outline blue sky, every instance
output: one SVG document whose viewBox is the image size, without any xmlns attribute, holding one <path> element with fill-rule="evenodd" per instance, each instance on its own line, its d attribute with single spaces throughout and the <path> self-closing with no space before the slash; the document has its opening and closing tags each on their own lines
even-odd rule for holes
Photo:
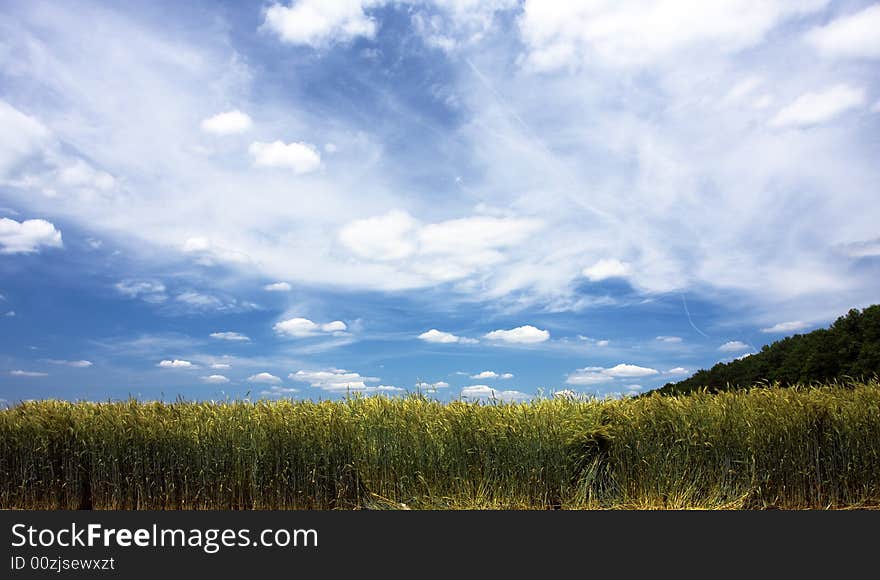
<svg viewBox="0 0 880 580">
<path fill-rule="evenodd" d="M 32 399 L 338 397 L 352 391 L 392 394 L 426 388 L 441 398 L 526 399 L 540 390 L 623 396 L 654 388 L 791 334 L 824 326 L 849 309 L 879 302 L 880 256 L 880 81 L 880 5 L 864 2 L 745 0 L 730 1 L 410 2 L 300 0 L 292 3 L 175 3 L 4 2 L 0 21 L 0 400 Z"/>
</svg>

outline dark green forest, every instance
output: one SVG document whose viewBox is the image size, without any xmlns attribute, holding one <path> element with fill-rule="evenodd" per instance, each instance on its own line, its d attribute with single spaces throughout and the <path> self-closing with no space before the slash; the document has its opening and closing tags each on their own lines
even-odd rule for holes
<svg viewBox="0 0 880 580">
<path fill-rule="evenodd" d="M 705 388 L 711 391 L 745 388 L 763 382 L 778 383 L 783 386 L 845 378 L 870 378 L 880 373 L 880 305 L 874 305 L 862 310 L 852 309 L 846 315 L 839 318 L 828 328 L 791 336 L 762 347 L 759 353 L 727 363 L 719 363 L 707 370 L 700 370 L 688 379 L 675 383 L 669 383 L 656 391 L 665 394 L 682 394 Z"/>
</svg>

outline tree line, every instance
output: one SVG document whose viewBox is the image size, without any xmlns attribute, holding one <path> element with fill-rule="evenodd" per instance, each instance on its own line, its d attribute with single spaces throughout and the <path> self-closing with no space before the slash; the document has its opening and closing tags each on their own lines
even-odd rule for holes
<svg viewBox="0 0 880 580">
<path fill-rule="evenodd" d="M 657 391 L 664 394 L 681 394 L 705 388 L 714 391 L 744 388 L 763 382 L 778 383 L 784 386 L 845 378 L 866 379 L 880 374 L 880 305 L 873 305 L 862 310 L 852 309 L 845 315 L 840 317 L 828 328 L 791 336 L 762 347 L 760 352 L 731 362 L 719 363 L 708 369 L 699 370 L 690 378 L 674 383 L 668 383 Z"/>
</svg>

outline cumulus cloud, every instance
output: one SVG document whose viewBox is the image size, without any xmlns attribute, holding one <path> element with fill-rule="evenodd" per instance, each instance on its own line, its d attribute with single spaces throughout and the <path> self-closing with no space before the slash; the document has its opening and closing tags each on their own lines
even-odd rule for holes
<svg viewBox="0 0 880 580">
<path fill-rule="evenodd" d="M 860 11 L 840 17 L 823 26 L 817 27 L 809 31 L 805 37 L 808 43 L 824 56 L 835 58 L 880 59 L 880 36 L 877 32 L 880 28 L 880 4 L 874 4 Z"/>
<path fill-rule="evenodd" d="M 248 382 L 266 384 L 280 384 L 282 379 L 268 372 L 261 372 L 250 376 L 247 380 Z"/>
<path fill-rule="evenodd" d="M 603 373 L 609 376 L 617 378 L 628 378 L 649 376 L 659 374 L 656 369 L 621 363 L 613 367 L 603 370 Z"/>
<path fill-rule="evenodd" d="M 540 329 L 530 325 L 527 325 L 507 330 L 499 329 L 485 334 L 484 337 L 489 340 L 515 344 L 534 344 L 544 342 L 550 339 L 550 335 L 549 331 Z"/>
<path fill-rule="evenodd" d="M 456 343 L 466 343 L 477 342 L 474 340 L 463 337 L 447 332 L 436 329 L 431 329 L 422 333 L 418 337 L 420 340 L 431 343 L 447 344 Z"/>
<path fill-rule="evenodd" d="M 228 135 L 242 133 L 251 129 L 253 124 L 250 116 L 236 109 L 229 111 L 220 113 L 205 119 L 201 123 L 201 128 L 203 132 L 219 135 Z"/>
<path fill-rule="evenodd" d="M 619 278 L 628 276 L 630 270 L 629 265 L 616 259 L 601 259 L 593 265 L 583 270 L 582 274 L 591 281 L 595 282 L 613 278 Z"/>
<path fill-rule="evenodd" d="M 296 174 L 306 174 L 317 170 L 321 164 L 321 158 L 316 148 L 311 144 L 299 142 L 292 142 L 287 144 L 279 140 L 269 143 L 255 142 L 250 145 L 249 151 L 254 160 L 254 164 L 259 167 L 272 167 L 290 169 Z"/>
<path fill-rule="evenodd" d="M 31 219 L 20 222 L 9 218 L 0 218 L 0 254 L 25 254 L 38 252 L 43 248 L 59 248 L 63 247 L 61 232 L 50 222 L 40 219 Z"/>
<path fill-rule="evenodd" d="M 361 392 L 366 393 L 399 392 L 404 389 L 388 385 L 377 385 L 373 386 L 366 384 L 379 382 L 380 378 L 361 376 L 359 373 L 336 368 L 331 368 L 326 370 L 299 370 L 289 375 L 290 380 L 308 383 L 311 387 L 318 388 L 331 393 Z"/>
<path fill-rule="evenodd" d="M 284 43 L 317 47 L 338 42 L 347 42 L 359 37 L 374 38 L 377 28 L 377 22 L 366 13 L 367 8 L 383 3 L 376 0 L 347 0 L 331 2 L 320 0 L 297 0 L 288 5 L 274 3 L 266 9 L 262 28 L 274 34 Z"/>
<path fill-rule="evenodd" d="M 226 363 L 215 363 L 208 365 L 211 367 L 210 368 L 218 370 L 227 369 L 231 367 L 231 365 Z"/>
<path fill-rule="evenodd" d="M 210 375 L 201 377 L 201 380 L 206 383 L 213 384 L 221 384 L 230 382 L 228 378 L 223 375 L 217 374 Z"/>
<path fill-rule="evenodd" d="M 752 348 L 749 345 L 740 341 L 728 341 L 720 346 L 719 350 L 723 352 L 736 352 Z"/>
<path fill-rule="evenodd" d="M 786 333 L 804 329 L 810 326 L 806 323 L 801 321 L 789 321 L 787 322 L 781 322 L 769 327 L 761 329 L 761 332 L 768 333 Z"/>
<path fill-rule="evenodd" d="M 417 389 L 429 390 L 433 390 L 447 388 L 449 387 L 449 383 L 442 381 L 438 381 L 433 383 L 424 382 L 420 382 L 416 384 Z"/>
<path fill-rule="evenodd" d="M 270 292 L 289 292 L 292 288 L 290 284 L 286 282 L 277 282 L 275 283 L 271 283 L 264 286 L 263 289 Z"/>
<path fill-rule="evenodd" d="M 33 371 L 29 371 L 17 369 L 9 372 L 9 374 L 13 376 L 34 378 L 37 377 L 43 377 L 48 376 L 48 373 L 42 372 Z"/>
<path fill-rule="evenodd" d="M 483 380 L 486 379 L 504 379 L 504 380 L 513 378 L 514 375 L 511 373 L 499 373 L 489 370 L 487 370 L 470 376 L 471 379 Z"/>
<path fill-rule="evenodd" d="M 866 101 L 865 90 L 842 83 L 822 91 L 804 93 L 777 113 L 770 122 L 771 126 L 804 128 L 829 122 L 849 110 L 863 106 Z"/>
<path fill-rule="evenodd" d="M 640 378 L 655 375 L 660 373 L 656 369 L 623 363 L 608 368 L 595 366 L 578 369 L 567 376 L 566 383 L 573 385 L 596 385 L 609 382 L 619 378 Z"/>
<path fill-rule="evenodd" d="M 347 325 L 343 322 L 338 320 L 322 324 L 316 323 L 307 318 L 297 317 L 278 322 L 273 327 L 274 331 L 279 335 L 297 338 L 302 338 L 321 335 L 322 334 L 332 334 L 337 335 L 347 330 Z"/>
<path fill-rule="evenodd" d="M 460 393 L 462 397 L 474 399 L 491 399 L 503 401 L 519 401 L 531 398 L 528 394 L 515 390 L 498 390 L 486 385 L 473 385 L 462 388 Z"/>
<path fill-rule="evenodd" d="M 193 368 L 194 366 L 192 362 L 185 360 L 173 359 L 169 360 L 167 359 L 159 362 L 156 366 L 163 368 Z"/>
<path fill-rule="evenodd" d="M 684 340 L 680 337 L 676 336 L 665 336 L 661 335 L 656 337 L 656 340 L 661 342 L 668 343 L 680 343 Z"/>
<path fill-rule="evenodd" d="M 250 341 L 249 337 L 243 334 L 237 332 L 227 331 L 222 332 L 215 332 L 210 334 L 210 337 L 215 339 L 229 341 L 243 342 Z"/>
<path fill-rule="evenodd" d="M 92 362 L 88 360 L 68 360 L 52 359 L 48 359 L 47 362 L 51 364 L 73 367 L 74 368 L 87 368 L 93 366 Z"/>
<path fill-rule="evenodd" d="M 666 374 L 675 375 L 683 375 L 688 374 L 691 372 L 689 370 L 683 367 L 675 367 L 666 371 Z"/>
</svg>

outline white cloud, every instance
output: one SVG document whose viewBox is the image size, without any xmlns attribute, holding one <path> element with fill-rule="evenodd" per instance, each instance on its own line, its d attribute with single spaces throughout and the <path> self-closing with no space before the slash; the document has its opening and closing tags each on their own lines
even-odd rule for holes
<svg viewBox="0 0 880 580">
<path fill-rule="evenodd" d="M 243 342 L 250 341 L 249 337 L 241 333 L 228 331 L 222 332 L 215 332 L 210 334 L 211 338 L 228 341 L 236 341 Z"/>
<path fill-rule="evenodd" d="M 170 360 L 166 359 L 159 362 L 156 366 L 163 368 L 194 368 L 193 363 L 189 361 L 176 359 Z"/>
<path fill-rule="evenodd" d="M 379 382 L 379 378 L 362 376 L 358 373 L 336 368 L 331 368 L 326 370 L 300 370 L 289 375 L 290 380 L 309 383 L 311 387 L 318 388 L 333 393 L 360 392 L 365 393 L 398 392 L 404 390 L 397 387 L 386 385 L 367 386 L 367 383 Z"/>
<path fill-rule="evenodd" d="M 16 312 L 13 310 L 11 310 L 6 312 L 2 315 L 5 317 L 14 317 L 16 316 Z"/>
<path fill-rule="evenodd" d="M 344 322 L 336 320 L 338 321 L 334 321 L 319 325 L 322 332 L 334 333 L 343 332 L 347 330 L 347 326 Z"/>
<path fill-rule="evenodd" d="M 687 369 L 682 367 L 675 367 L 666 371 L 666 374 L 675 375 L 683 375 L 688 374 L 691 372 Z"/>
<path fill-rule="evenodd" d="M 317 170 L 321 164 L 321 156 L 312 144 L 297 142 L 286 144 L 279 139 L 271 143 L 253 142 L 248 149 L 254 160 L 254 164 L 259 167 L 274 167 L 290 169 L 296 174 L 306 174 Z"/>
<path fill-rule="evenodd" d="M 42 147 L 50 139 L 50 132 L 43 124 L 36 119 L 18 110 L 0 98 L 0 134 L 4 135 L 0 142 L 0 179 L 18 163 Z"/>
<path fill-rule="evenodd" d="M 299 390 L 295 388 L 289 387 L 284 387 L 276 385 L 269 387 L 269 389 L 260 391 L 260 395 L 266 397 L 271 397 L 275 398 L 288 396 L 299 392 Z"/>
<path fill-rule="evenodd" d="M 226 363 L 212 363 L 214 364 L 210 364 L 210 368 L 218 370 L 226 369 L 230 369 L 231 365 Z"/>
<path fill-rule="evenodd" d="M 629 265 L 616 259 L 601 259 L 592 266 L 584 269 L 582 273 L 586 277 L 591 281 L 595 282 L 607 279 L 626 277 L 629 273 L 630 269 Z"/>
<path fill-rule="evenodd" d="M 752 94 L 759 87 L 765 83 L 761 77 L 753 76 L 749 76 L 736 83 L 725 96 L 723 100 L 725 102 L 732 102 L 739 101 L 748 95 Z"/>
<path fill-rule="evenodd" d="M 880 30 L 880 4 L 874 4 L 858 12 L 840 17 L 823 26 L 817 27 L 809 31 L 806 35 L 806 40 L 824 56 L 835 58 L 845 58 L 876 59 L 880 58 L 880 34 L 876 31 Z"/>
<path fill-rule="evenodd" d="M 66 188 L 92 188 L 102 191 L 108 191 L 112 189 L 116 186 L 116 181 L 114 177 L 105 171 L 97 170 L 81 159 L 76 159 L 68 165 L 62 167 L 58 172 L 57 183 Z"/>
<path fill-rule="evenodd" d="M 598 347 L 607 347 L 610 343 L 610 341 L 606 339 L 600 339 L 602 340 L 592 338 L 584 335 L 577 335 L 577 340 L 588 343 Z"/>
<path fill-rule="evenodd" d="M 861 107 L 866 101 L 865 91 L 861 88 L 843 84 L 839 84 L 823 91 L 805 93 L 790 104 L 780 110 L 770 122 L 771 126 L 778 127 L 807 127 L 824 123 L 831 121 L 850 109 Z"/>
<path fill-rule="evenodd" d="M 250 376 L 247 380 L 248 382 L 266 384 L 280 384 L 281 380 L 280 378 L 267 372 L 261 372 Z"/>
<path fill-rule="evenodd" d="M 608 382 L 614 379 L 602 373 L 604 367 L 586 367 L 577 370 L 567 376 L 566 383 L 573 385 L 594 385 Z"/>
<path fill-rule="evenodd" d="M 263 289 L 270 292 L 289 292 L 292 288 L 290 284 L 286 282 L 277 282 L 275 283 L 271 283 L 264 286 Z"/>
<path fill-rule="evenodd" d="M 201 123 L 201 129 L 205 132 L 217 135 L 228 135 L 242 133 L 251 129 L 253 124 L 250 116 L 236 109 L 229 111 L 220 113 L 205 119 Z"/>
<path fill-rule="evenodd" d="M 219 262 L 232 265 L 239 264 L 247 264 L 252 260 L 246 253 L 214 243 L 212 240 L 204 237 L 191 237 L 186 239 L 181 248 L 184 253 L 195 255 L 198 263 L 209 266 L 214 265 Z"/>
<path fill-rule="evenodd" d="M 752 348 L 748 345 L 740 341 L 728 341 L 720 346 L 719 350 L 723 352 L 735 352 L 740 351 Z"/>
<path fill-rule="evenodd" d="M 463 338 L 454 334 L 436 329 L 431 329 L 425 332 L 424 332 L 418 336 L 419 339 L 430 343 L 436 343 L 447 344 L 460 342 Z"/>
<path fill-rule="evenodd" d="M 880 256 L 880 238 L 875 238 L 873 239 L 863 240 L 846 244 L 842 248 L 847 255 L 854 258 L 875 257 Z"/>
<path fill-rule="evenodd" d="M 613 367 L 604 370 L 603 373 L 609 376 L 617 378 L 628 378 L 649 376 L 659 374 L 656 369 L 621 363 Z"/>
<path fill-rule="evenodd" d="M 215 296 L 194 291 L 187 291 L 179 294 L 175 297 L 176 301 L 181 302 L 189 306 L 206 309 L 218 309 L 224 304 L 221 300 Z"/>
<path fill-rule="evenodd" d="M 46 361 L 52 364 L 72 367 L 75 368 L 87 368 L 93 366 L 93 362 L 86 360 L 69 360 L 49 359 Z"/>
<path fill-rule="evenodd" d="M 461 397 L 477 399 L 493 399 L 503 401 L 517 401 L 530 399 L 531 395 L 515 390 L 497 390 L 486 385 L 472 385 L 462 388 L 461 393 Z"/>
<path fill-rule="evenodd" d="M 263 28 L 277 35 L 281 41 L 289 44 L 319 47 L 337 42 L 347 42 L 359 37 L 374 38 L 377 27 L 376 21 L 365 13 L 366 9 L 382 2 L 367 0 L 339 0 L 331 2 L 320 0 L 297 0 L 287 6 L 280 4 L 273 4 L 266 9 Z"/>
<path fill-rule="evenodd" d="M 228 297 L 220 297 L 210 294 L 190 290 L 177 294 L 174 299 L 176 307 L 181 308 L 185 311 L 208 311 L 231 312 L 246 312 L 259 309 L 259 306 L 251 302 Z"/>
<path fill-rule="evenodd" d="M 809 324 L 799 321 L 789 321 L 787 322 L 781 322 L 769 327 L 761 329 L 761 332 L 768 333 L 785 333 L 800 330 L 807 328 Z"/>
<path fill-rule="evenodd" d="M 515 376 L 511 373 L 499 373 L 489 370 L 487 370 L 470 376 L 470 378 L 479 380 L 488 379 L 500 379 L 505 380 L 513 378 Z"/>
<path fill-rule="evenodd" d="M 332 334 L 336 335 L 342 333 L 347 330 L 347 325 L 341 321 L 334 321 L 322 324 L 316 323 L 307 318 L 297 317 L 278 322 L 273 327 L 274 331 L 279 335 L 297 338 L 301 338 L 326 334 Z"/>
<path fill-rule="evenodd" d="M 43 377 L 48 376 L 48 373 L 42 372 L 19 370 L 13 370 L 8 373 L 13 376 L 26 377 L 32 377 L 30 378 L 39 377 Z"/>
<path fill-rule="evenodd" d="M 687 51 L 700 52 L 732 53 L 758 44 L 770 30 L 790 18 L 819 11 L 828 0 L 793 2 L 785 0 L 751 0 L 704 2 L 697 0 L 658 0 L 647 2 L 640 0 L 565 2 L 548 2 L 541 0 L 526 0 L 519 21 L 520 34 L 527 49 L 525 64 L 534 70 L 551 70 L 576 67 L 595 60 L 612 67 L 638 67 L 659 63 Z"/>
<path fill-rule="evenodd" d="M 345 225 L 339 232 L 339 239 L 345 246 L 357 256 L 374 260 L 400 260 L 408 257 L 414 253 L 416 249 L 415 241 L 410 234 L 418 227 L 419 223 L 406 212 L 395 210 L 384 215 L 363 219 L 355 220 Z"/>
<path fill-rule="evenodd" d="M 352 254 L 372 262 L 394 262 L 400 277 L 412 280 L 412 284 L 420 286 L 427 283 L 460 280 L 506 260 L 506 251 L 524 241 L 543 226 L 539 220 L 522 218 L 482 216 L 475 216 L 425 224 L 401 210 L 392 210 L 386 214 L 352 221 L 339 230 L 339 240 Z"/>
<path fill-rule="evenodd" d="M 206 383 L 213 384 L 219 384 L 228 383 L 229 379 L 223 375 L 217 374 L 211 374 L 213 375 L 205 376 L 201 377 L 201 380 Z"/>
<path fill-rule="evenodd" d="M 540 329 L 530 325 L 527 325 L 507 330 L 498 330 L 492 331 L 484 335 L 486 339 L 490 340 L 516 344 L 534 344 L 547 341 L 550 337 L 549 331 Z"/>
<path fill-rule="evenodd" d="M 666 343 L 680 343 L 684 340 L 680 337 L 676 336 L 665 336 L 661 335 L 656 337 L 656 340 Z"/>
<path fill-rule="evenodd" d="M 61 232 L 50 222 L 40 219 L 31 219 L 20 222 L 9 218 L 0 218 L 0 254 L 37 253 L 44 247 L 63 247 Z"/>
<path fill-rule="evenodd" d="M 147 302 L 154 303 L 164 302 L 167 298 L 165 285 L 159 281 L 153 280 L 139 280 L 127 279 L 116 283 L 114 286 L 119 293 L 130 298 L 139 298 Z"/>
<path fill-rule="evenodd" d="M 623 363 L 608 368 L 595 366 L 578 369 L 567 376 L 566 383 L 574 385 L 594 385 L 611 382 L 618 378 L 640 378 L 655 375 L 660 373 L 656 369 Z"/>
<path fill-rule="evenodd" d="M 447 388 L 449 387 L 449 383 L 442 381 L 438 381 L 433 383 L 421 382 L 417 383 L 416 386 L 417 388 L 425 390 L 431 390 Z"/>
</svg>

